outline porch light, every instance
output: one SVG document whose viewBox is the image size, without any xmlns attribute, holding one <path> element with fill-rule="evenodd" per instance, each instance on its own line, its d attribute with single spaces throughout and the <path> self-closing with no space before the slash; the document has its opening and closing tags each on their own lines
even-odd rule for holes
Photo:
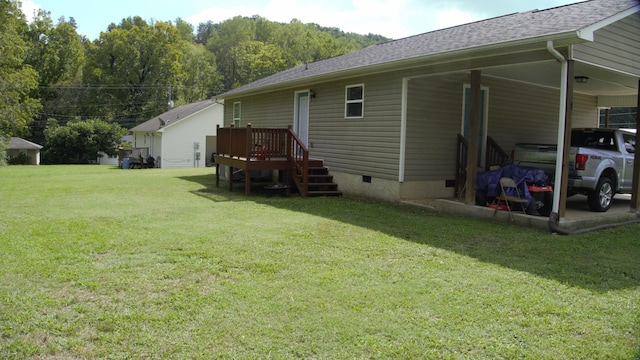
<svg viewBox="0 0 640 360">
<path fill-rule="evenodd" d="M 577 84 L 578 83 L 588 83 L 589 77 L 585 76 L 575 76 L 574 78 Z"/>
</svg>

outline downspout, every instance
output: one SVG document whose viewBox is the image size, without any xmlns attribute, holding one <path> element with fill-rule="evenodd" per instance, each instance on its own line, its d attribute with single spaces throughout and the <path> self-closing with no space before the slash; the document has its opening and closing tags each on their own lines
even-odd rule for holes
<svg viewBox="0 0 640 360">
<path fill-rule="evenodd" d="M 562 155 L 564 151 L 564 134 L 566 110 L 567 92 L 567 76 L 568 68 L 567 61 L 563 55 L 554 48 L 552 40 L 547 41 L 547 49 L 560 62 L 562 67 L 561 76 L 560 103 L 558 127 L 558 137 L 557 144 L 555 176 L 554 189 L 561 189 L 562 167 L 562 160 L 557 158 Z M 549 226 L 551 229 L 552 221 L 557 225 L 559 218 L 558 213 L 560 197 L 560 191 L 553 191 L 553 197 L 552 212 L 549 218 Z"/>
</svg>

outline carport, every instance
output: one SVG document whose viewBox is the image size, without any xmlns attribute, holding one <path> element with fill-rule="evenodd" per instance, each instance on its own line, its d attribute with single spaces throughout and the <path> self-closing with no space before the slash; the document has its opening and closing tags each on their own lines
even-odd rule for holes
<svg viewBox="0 0 640 360">
<path fill-rule="evenodd" d="M 576 96 L 596 98 L 598 108 L 607 108 L 619 106 L 639 106 L 640 79 L 640 49 L 626 41 L 620 29 L 625 22 L 637 29 L 639 24 L 637 7 L 626 13 L 622 13 L 586 28 L 578 30 L 570 34 L 559 34 L 546 40 L 547 52 L 555 61 L 541 60 L 546 56 L 539 54 L 541 61 L 516 63 L 472 70 L 470 75 L 471 107 L 469 137 L 469 155 L 467 159 L 467 174 L 465 188 L 473 191 L 465 191 L 465 202 L 470 205 L 475 199 L 475 186 L 477 167 L 475 159 L 480 156 L 478 142 L 482 137 L 482 116 L 481 89 L 485 78 L 502 78 L 537 86 L 560 89 L 556 106 L 557 114 L 557 135 L 558 153 L 556 173 L 562 175 L 557 177 L 553 188 L 561 190 L 554 192 L 553 213 L 549 220 L 565 224 L 569 222 L 575 223 L 579 217 L 595 221 L 589 216 L 576 214 L 581 210 L 575 199 L 567 200 L 570 131 L 573 125 Z M 627 201 L 616 201 L 616 209 L 610 213 L 621 213 L 621 206 L 627 208 L 624 212 L 633 214 L 632 218 L 636 217 L 640 201 L 638 184 L 640 171 L 640 161 L 636 156 L 634 166 L 633 190 Z M 640 137 L 636 132 L 636 144 Z M 636 129 L 640 122 L 637 118 Z M 549 102 L 543 106 L 552 106 Z"/>
</svg>

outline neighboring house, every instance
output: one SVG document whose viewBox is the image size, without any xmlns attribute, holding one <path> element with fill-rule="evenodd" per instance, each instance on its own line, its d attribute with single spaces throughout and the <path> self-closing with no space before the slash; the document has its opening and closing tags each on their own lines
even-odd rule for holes
<svg viewBox="0 0 640 360">
<path fill-rule="evenodd" d="M 120 155 L 116 154 L 113 156 L 111 156 L 104 152 L 100 151 L 99 153 L 98 151 L 98 164 L 103 165 L 121 165 L 120 162 L 119 156 Z M 133 139 L 133 135 L 126 135 L 121 138 L 121 143 L 125 144 L 131 144 Z"/>
<path fill-rule="evenodd" d="M 210 160 L 212 154 L 216 151 L 215 147 L 216 125 L 221 125 L 223 120 L 223 103 L 214 99 L 210 99 L 194 103 L 182 105 L 153 118 L 129 130 L 133 134 L 132 145 L 134 149 L 141 149 L 148 156 L 154 157 L 156 167 L 166 168 L 189 167 L 205 167 Z"/>
<path fill-rule="evenodd" d="M 11 137 L 10 142 L 7 153 L 8 158 L 12 158 L 20 156 L 22 154 L 26 155 L 29 159 L 29 164 L 34 165 L 40 165 L 40 151 L 43 147 L 40 145 L 23 139 L 18 137 Z"/>
<path fill-rule="evenodd" d="M 625 0 L 592 0 L 565 6 L 513 14 L 431 32 L 368 47 L 352 53 L 298 66 L 222 94 L 225 104 L 225 126 L 245 127 L 249 123 L 254 128 L 291 126 L 308 148 L 311 157 L 322 159 L 342 191 L 346 194 L 396 201 L 423 198 L 447 198 L 466 189 L 466 199 L 473 201 L 476 169 L 474 156 L 477 151 L 477 166 L 489 167 L 485 155 L 496 150 L 493 141 L 507 153 L 518 142 L 557 143 L 561 120 L 569 112 L 573 127 L 598 127 L 598 109 L 617 106 L 636 106 L 640 73 L 640 18 L 638 2 Z M 469 141 L 469 161 L 457 154 L 459 133 Z M 572 114 L 562 105 L 567 101 L 573 102 Z"/>
</svg>

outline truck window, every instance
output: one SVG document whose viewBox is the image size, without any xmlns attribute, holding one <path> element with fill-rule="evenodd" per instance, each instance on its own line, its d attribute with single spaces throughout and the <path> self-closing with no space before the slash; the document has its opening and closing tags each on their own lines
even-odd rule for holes
<svg viewBox="0 0 640 360">
<path fill-rule="evenodd" d="M 594 148 L 595 149 L 618 151 L 615 143 L 615 139 L 612 132 L 608 131 L 601 131 L 588 129 L 590 130 L 576 131 L 572 131 L 571 146 L 578 147 Z"/>
<path fill-rule="evenodd" d="M 623 134 L 624 146 L 628 154 L 634 154 L 635 152 L 635 136 L 628 134 Z"/>
</svg>

